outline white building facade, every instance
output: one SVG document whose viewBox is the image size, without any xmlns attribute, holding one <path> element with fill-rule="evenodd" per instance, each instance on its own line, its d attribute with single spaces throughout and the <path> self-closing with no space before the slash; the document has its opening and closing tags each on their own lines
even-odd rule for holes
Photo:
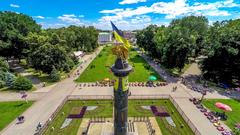
<svg viewBox="0 0 240 135">
<path fill-rule="evenodd" d="M 112 33 L 110 32 L 100 32 L 98 36 L 98 43 L 101 44 L 112 42 Z"/>
</svg>

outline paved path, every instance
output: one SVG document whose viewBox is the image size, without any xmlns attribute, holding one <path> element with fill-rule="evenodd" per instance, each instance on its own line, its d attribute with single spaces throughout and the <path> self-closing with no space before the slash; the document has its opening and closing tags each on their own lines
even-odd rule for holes
<svg viewBox="0 0 240 135">
<path fill-rule="evenodd" d="M 23 101 L 25 100 L 20 97 L 23 96 L 19 93 L 7 92 L 1 92 L 0 95 L 0 102 L 7 101 Z M 35 101 L 40 99 L 47 94 L 42 92 L 43 93 L 38 92 L 40 93 L 35 93 L 31 92 L 29 93 L 28 94 L 27 100 L 33 100 Z"/>
<path fill-rule="evenodd" d="M 26 121 L 22 124 L 16 124 L 16 121 L 14 121 L 3 130 L 0 134 L 3 135 L 33 135 L 35 132 L 36 127 L 39 122 L 44 123 L 48 120 L 48 119 L 55 111 L 62 102 L 67 96 L 71 94 L 76 87 L 76 84 L 73 82 L 76 77 L 72 77 L 64 80 L 58 83 L 47 93 L 43 96 L 31 106 L 28 110 L 23 113 L 23 116 L 25 116 Z M 87 61 L 82 65 L 83 67 L 82 69 L 78 68 L 80 75 L 88 65 L 89 65 L 96 55 L 94 52 L 92 55 L 87 55 L 82 59 Z M 102 47 L 101 47 L 97 50 L 97 54 L 101 51 Z"/>
<path fill-rule="evenodd" d="M 174 98 L 176 102 L 184 112 L 191 121 L 197 127 L 201 134 L 202 135 L 221 135 L 221 133 L 216 130 L 216 129 L 213 125 L 196 107 L 193 103 L 189 102 L 190 101 L 186 98 Z"/>
</svg>

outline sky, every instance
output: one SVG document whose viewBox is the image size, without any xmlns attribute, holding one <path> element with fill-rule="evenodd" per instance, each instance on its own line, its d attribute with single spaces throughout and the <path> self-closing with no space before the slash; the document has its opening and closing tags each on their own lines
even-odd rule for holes
<svg viewBox="0 0 240 135">
<path fill-rule="evenodd" d="M 220 21 L 224 20 L 240 18 L 240 0 L 0 0 L 0 11 L 11 11 L 26 14 L 32 17 L 39 24 L 44 28 L 51 28 L 66 27 L 70 25 L 76 25 L 81 26 L 85 25 L 88 26 L 92 25 L 99 29 L 107 30 L 111 29 L 110 21 L 113 21 L 118 28 L 125 30 L 130 30 L 141 29 L 151 24 L 162 25 L 168 25 L 171 20 L 179 18 L 190 15 L 201 15 L 206 16 L 209 20 L 210 24 L 216 21 Z"/>
</svg>

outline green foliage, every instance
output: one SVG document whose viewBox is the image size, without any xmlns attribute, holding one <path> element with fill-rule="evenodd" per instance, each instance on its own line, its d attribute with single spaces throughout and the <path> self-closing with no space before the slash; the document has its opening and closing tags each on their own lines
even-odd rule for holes
<svg viewBox="0 0 240 135">
<path fill-rule="evenodd" d="M 32 82 L 28 79 L 24 77 L 20 76 L 18 77 L 17 77 L 15 81 L 14 80 L 13 89 L 18 90 L 29 90 L 33 87 Z"/>
<path fill-rule="evenodd" d="M 240 135 L 240 129 L 235 128 L 233 131 L 234 135 Z"/>
<path fill-rule="evenodd" d="M 6 72 L 5 72 L 1 70 L 0 71 L 0 80 L 5 82 L 6 77 L 4 76 L 6 76 Z"/>
<path fill-rule="evenodd" d="M 207 55 L 207 59 L 204 59 L 202 63 L 201 68 L 203 72 L 204 78 L 213 81 L 217 83 L 220 82 L 222 83 L 233 84 L 234 80 L 240 80 L 240 47 L 240 19 L 232 21 L 215 22 L 213 25 L 210 29 L 209 28 L 207 41 L 206 45 Z"/>
<path fill-rule="evenodd" d="M 61 75 L 60 75 L 59 71 L 54 68 L 53 69 L 50 74 L 49 76 L 52 81 L 55 82 L 59 81 L 61 79 Z"/>
<path fill-rule="evenodd" d="M 201 16 L 187 16 L 189 17 L 184 17 L 180 19 L 173 20 L 168 27 L 162 26 L 158 27 L 153 25 L 151 25 L 144 29 L 138 32 L 136 36 L 137 38 L 137 44 L 142 48 L 152 57 L 159 60 L 165 67 L 169 68 L 173 68 L 177 67 L 181 71 L 186 63 L 188 62 L 187 59 L 190 55 L 191 56 L 195 57 L 202 53 L 201 51 L 203 47 L 205 40 L 205 34 L 208 28 L 208 21 L 205 17 Z"/>
<path fill-rule="evenodd" d="M 6 85 L 4 81 L 2 80 L 0 80 L 0 88 L 2 88 Z"/>
<path fill-rule="evenodd" d="M 0 57 L 0 71 L 7 72 L 9 70 L 9 66 L 6 60 L 2 57 Z"/>
<path fill-rule="evenodd" d="M 12 87 L 13 86 L 14 82 L 16 79 L 16 77 L 12 74 L 8 72 L 5 74 L 5 80 L 6 84 L 8 87 Z"/>
<path fill-rule="evenodd" d="M 0 28 L 0 55 L 3 56 L 7 57 L 14 56 L 17 58 L 20 58 L 25 55 L 24 50 L 28 48 L 24 42 L 24 36 L 27 36 L 29 32 L 39 32 L 40 30 L 40 26 L 30 17 L 23 14 L 18 14 L 14 12 L 0 12 L 0 21 L 1 19 Z"/>
<path fill-rule="evenodd" d="M 58 45 L 56 45 L 46 44 L 42 46 L 37 50 L 31 54 L 29 58 L 30 62 L 35 69 L 40 70 L 44 72 L 49 73 L 53 70 L 53 66 L 54 67 L 58 70 L 60 70 L 65 67 L 64 66 L 68 64 L 68 62 L 70 59 L 66 52 L 64 48 Z"/>
<path fill-rule="evenodd" d="M 89 52 L 93 51 L 94 49 L 98 47 L 97 41 L 98 35 L 98 31 L 93 27 L 85 27 L 71 26 L 67 28 L 63 28 L 42 30 L 40 26 L 30 17 L 23 14 L 19 14 L 12 12 L 0 12 L 0 49 L 0 56 L 3 56 L 7 58 L 13 56 L 18 59 L 22 58 L 26 59 L 28 64 L 38 70 L 42 71 L 46 73 L 50 73 L 54 67 L 60 71 L 64 71 L 68 72 L 79 62 L 76 58 L 72 56 L 72 52 L 78 50 Z M 0 57 L 0 68 L 2 68 L 2 60 Z M 5 65 L 4 71 L 7 67 Z"/>
</svg>

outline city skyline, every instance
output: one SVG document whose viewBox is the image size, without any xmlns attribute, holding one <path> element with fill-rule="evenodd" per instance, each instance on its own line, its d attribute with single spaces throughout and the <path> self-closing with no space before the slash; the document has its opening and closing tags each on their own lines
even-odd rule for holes
<svg viewBox="0 0 240 135">
<path fill-rule="evenodd" d="M 0 11 L 9 11 L 26 14 L 32 17 L 39 24 L 44 28 L 48 28 L 65 27 L 71 25 L 79 25 L 77 26 L 88 25 L 86 26 L 92 25 L 99 29 L 107 30 L 111 29 L 110 23 L 105 22 L 113 21 L 121 29 L 126 30 L 130 30 L 141 29 L 151 24 L 164 25 L 168 25 L 171 20 L 174 19 L 189 15 L 201 15 L 206 16 L 209 20 L 210 25 L 212 22 L 224 20 L 235 19 L 240 18 L 238 12 L 240 8 L 240 2 L 236 0 L 167 0 L 118 0 L 109 2 L 108 0 L 103 0 L 99 1 L 95 0 L 84 1 L 71 0 L 73 1 L 59 0 L 58 2 L 50 0 L 51 1 L 43 0 L 35 0 L 26 2 L 22 0 L 2 0 L 0 4 Z"/>
</svg>

